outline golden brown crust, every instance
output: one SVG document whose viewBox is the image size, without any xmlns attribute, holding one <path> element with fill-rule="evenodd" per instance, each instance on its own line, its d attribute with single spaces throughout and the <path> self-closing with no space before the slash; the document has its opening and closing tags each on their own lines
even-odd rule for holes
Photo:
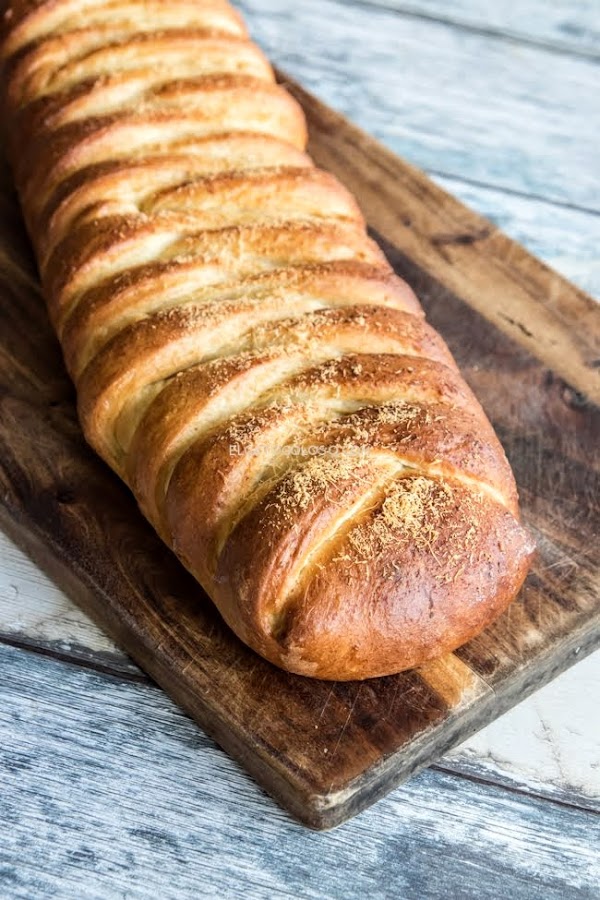
<svg viewBox="0 0 600 900">
<path fill-rule="evenodd" d="M 218 31 L 196 28 L 137 34 L 125 31 L 115 34 L 113 26 L 100 31 L 96 29 L 78 30 L 34 48 L 17 60 L 13 60 L 7 69 L 7 100 L 11 106 L 26 106 L 39 100 L 77 87 L 77 94 L 82 94 L 81 83 L 89 87 L 90 101 L 94 101 L 93 92 L 101 82 L 103 90 L 117 80 L 122 83 L 135 73 L 159 71 L 154 77 L 164 80 L 167 73 L 169 81 L 186 74 L 192 65 L 195 76 L 226 73 L 251 75 L 273 81 L 272 70 L 262 54 L 252 45 L 238 36 Z M 70 62 L 61 65 L 66 56 Z"/>
<path fill-rule="evenodd" d="M 372 264 L 384 264 L 385 260 L 379 247 L 365 235 L 362 223 L 335 220 L 295 221 L 291 215 L 289 220 L 278 224 L 267 221 L 246 225 L 234 225 L 216 230 L 201 229 L 195 216 L 185 213 L 169 213 L 148 217 L 141 215 L 107 217 L 84 223 L 69 235 L 54 249 L 42 271 L 51 317 L 59 331 L 85 291 L 127 272 L 195 262 L 199 283 L 205 286 L 222 284 L 230 276 L 240 277 L 277 268 L 282 265 L 295 266 L 341 259 L 352 259 Z"/>
<path fill-rule="evenodd" d="M 13 122 L 8 134 L 16 181 L 28 223 L 32 221 L 62 182 L 85 167 L 120 158 L 132 159 L 141 154 L 164 154 L 179 150 L 191 155 L 203 154 L 222 147 L 223 139 L 234 140 L 250 136 L 263 139 L 265 145 L 275 139 L 278 143 L 284 157 L 287 146 L 303 151 L 306 141 L 306 130 L 303 116 L 296 102 L 282 88 L 247 77 L 229 75 L 203 79 L 194 86 L 197 105 L 184 101 L 146 111 L 128 108 L 121 114 L 105 115 L 71 123 L 51 131 L 37 124 L 44 111 L 25 110 L 18 121 Z M 36 163 L 42 154 L 45 162 L 43 170 Z"/>
<path fill-rule="evenodd" d="M 335 178 L 316 168 L 306 153 L 306 123 L 297 102 L 275 82 L 271 68 L 225 0 L 12 0 L 3 23 L 4 107 L 10 133 L 9 150 L 26 221 L 37 255 L 49 309 L 77 388 L 80 418 L 88 441 L 131 487 L 145 515 L 207 590 L 234 631 L 260 654 L 295 673 L 333 679 L 367 678 L 396 672 L 456 648 L 494 619 L 518 592 L 534 548 L 518 520 L 517 492 L 507 460 L 484 412 L 459 374 L 444 341 L 428 326 L 412 290 L 396 276 L 368 232 L 355 200 Z"/>
<path fill-rule="evenodd" d="M 88 29 L 103 32 L 103 39 L 108 40 L 108 28 L 111 35 L 126 28 L 126 34 L 170 28 L 186 28 L 200 25 L 247 37 L 247 32 L 241 17 L 226 0 L 203 0 L 202 5 L 196 0 L 144 0 L 144 16 L 132 16 L 132 4 L 126 0 L 108 2 L 98 0 L 12 0 L 4 14 L 2 51 L 0 58 L 8 59 L 33 45 L 46 42 L 56 35 L 63 36 L 80 32 L 83 19 Z"/>
<path fill-rule="evenodd" d="M 365 496 L 356 485 L 362 473 L 355 470 L 343 481 L 338 473 L 333 488 L 318 489 L 322 479 L 306 477 L 312 497 L 310 508 L 285 500 L 288 483 L 280 485 L 237 528 L 222 551 L 214 579 L 219 585 L 225 617 L 243 621 L 237 632 L 256 650 L 291 671 L 320 678 L 349 679 L 389 674 L 397 668 L 399 657 L 407 668 L 455 649 L 492 621 L 519 589 L 527 571 L 532 546 L 513 517 L 497 503 L 454 482 L 399 472 L 390 485 L 385 468 L 379 502 L 369 495 L 366 516 L 332 528 L 332 510 Z M 329 528 L 330 540 L 315 550 L 319 537 Z M 372 473 L 366 472 L 365 483 L 373 484 Z"/>
<path fill-rule="evenodd" d="M 65 323 L 61 338 L 68 368 L 74 378 L 78 376 L 88 362 L 112 336 L 134 322 L 159 311 L 166 311 L 181 304 L 238 299 L 242 301 L 252 297 L 277 296 L 285 303 L 293 303 L 297 297 L 314 296 L 326 304 L 337 305 L 347 297 L 358 304 L 388 306 L 409 311 L 418 317 L 423 317 L 422 309 L 410 288 L 385 267 L 377 267 L 354 260 L 329 260 L 324 263 L 311 263 L 290 267 L 284 267 L 226 282 L 221 286 L 204 286 L 202 279 L 202 263 L 196 260 L 186 260 L 128 272 L 83 294 Z"/>
<path fill-rule="evenodd" d="M 254 502 L 252 492 L 313 456 L 331 463 L 337 480 L 343 471 L 352 482 L 358 464 L 376 457 L 378 451 L 397 466 L 426 471 L 438 479 L 447 476 L 492 495 L 496 502 L 516 510 L 516 495 L 511 473 L 488 421 L 457 373 L 439 362 L 400 356 L 363 353 L 345 356 L 334 364 L 329 360 L 311 368 L 301 368 L 293 356 L 285 360 L 286 367 L 278 371 L 271 357 L 237 358 L 237 368 L 217 373 L 234 383 L 238 394 L 255 386 L 257 368 L 280 380 L 276 388 L 246 399 L 244 412 L 222 422 L 212 419 L 211 428 L 185 435 L 185 425 L 194 424 L 194 415 L 180 417 L 180 410 L 195 403 L 198 380 L 207 377 L 205 366 L 183 373 L 150 407 L 140 427 L 138 440 L 159 443 L 161 412 L 170 418 L 164 433 L 169 443 L 166 461 L 156 460 L 163 469 L 158 478 L 148 477 L 144 489 L 155 489 L 160 496 L 147 502 L 156 509 L 166 494 L 166 519 L 159 520 L 161 531 L 176 543 L 183 556 L 200 558 L 202 568 L 195 571 L 204 583 L 212 582 L 220 545 L 233 528 L 242 506 L 249 512 Z M 202 504 L 206 510 L 200 522 L 196 511 Z M 170 416 L 161 405 L 168 402 L 173 412 Z M 144 454 L 132 453 L 132 461 Z M 203 553 L 193 552 L 200 544 Z"/>
<path fill-rule="evenodd" d="M 244 168 L 213 174 L 206 171 L 206 165 L 202 159 L 176 158 L 147 162 L 102 175 L 94 180 L 87 178 L 79 190 L 70 189 L 65 201 L 48 214 L 46 209 L 46 234 L 42 248 L 42 260 L 46 261 L 52 250 L 65 236 L 76 219 L 78 227 L 86 221 L 109 216 L 140 214 L 144 216 L 179 211 L 197 218 L 199 227 L 210 229 L 226 228 L 233 220 L 238 224 L 288 215 L 291 208 L 296 218 L 348 218 L 360 221 L 362 217 L 354 199 L 333 177 L 309 165 L 261 165 L 258 169 Z"/>
</svg>

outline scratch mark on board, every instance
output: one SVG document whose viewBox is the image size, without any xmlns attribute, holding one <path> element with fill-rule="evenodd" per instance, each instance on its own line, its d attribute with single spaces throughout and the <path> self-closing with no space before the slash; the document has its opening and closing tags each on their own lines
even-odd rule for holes
<svg viewBox="0 0 600 900">
<path fill-rule="evenodd" d="M 344 735 L 350 722 L 359 697 L 363 686 L 359 685 L 355 696 L 345 721 L 340 732 L 333 751 L 330 758 L 334 758 L 336 754 Z"/>
</svg>

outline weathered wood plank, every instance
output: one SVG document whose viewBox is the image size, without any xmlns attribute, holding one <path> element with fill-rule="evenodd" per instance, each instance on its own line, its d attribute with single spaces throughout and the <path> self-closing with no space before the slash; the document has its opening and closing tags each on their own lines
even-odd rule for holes
<svg viewBox="0 0 600 900">
<path fill-rule="evenodd" d="M 600 811 L 600 768 L 595 763 L 598 739 L 597 702 L 588 685 L 600 683 L 600 652 L 591 656 L 462 744 L 439 761 L 439 768 L 468 775 L 493 783 L 508 784 L 522 791 Z M 0 531 L 0 642 L 13 642 L 101 670 L 143 679 L 142 671 Z"/>
<path fill-rule="evenodd" d="M 423 774 L 338 831 L 317 835 L 300 828 L 279 812 L 251 782 L 238 776 L 237 766 L 192 724 L 157 688 L 113 679 L 9 648 L 0 648 L 0 760 L 4 778 L 0 795 L 0 819 L 5 825 L 0 834 L 0 892 L 6 900 L 19 897 L 156 898 L 211 897 L 269 899 L 277 898 L 438 898 L 442 896 L 491 900 L 509 896 L 515 900 L 590 900 L 597 896 L 600 868 L 597 850 L 600 820 L 591 813 L 543 802 L 434 771 Z"/>
<path fill-rule="evenodd" d="M 122 672 L 141 676 L 140 670 L 88 616 L 78 607 L 2 533 L 0 533 L 0 641 L 52 653 L 97 668 L 103 668 L 115 673 Z"/>
<path fill-rule="evenodd" d="M 597 135 L 600 129 L 600 112 L 597 100 L 597 67 L 591 60 L 566 57 L 460 30 L 440 23 L 404 17 L 386 9 L 345 3 L 340 0 L 313 0 L 283 5 L 277 0 L 239 0 L 254 35 L 265 50 L 288 73 L 404 157 L 426 170 L 594 209 L 600 208 L 600 186 L 597 176 Z"/>
<path fill-rule="evenodd" d="M 3 525 L 110 631 L 149 673 L 295 814 L 318 828 L 339 823 L 512 705 L 595 645 L 599 638 L 593 553 L 592 452 L 598 432 L 596 411 L 572 390 L 574 385 L 592 394 L 597 310 L 590 301 L 415 171 L 296 88 L 307 110 L 315 155 L 352 184 L 371 222 L 385 239 L 392 263 L 416 286 L 430 317 L 448 341 L 504 439 L 522 487 L 527 521 L 538 535 L 541 551 L 530 583 L 520 600 L 487 634 L 442 663 L 369 684 L 334 685 L 294 678 L 275 670 L 236 642 L 198 589 L 138 515 L 128 493 L 85 448 L 74 415 L 72 389 L 64 375 L 41 302 L 32 290 L 26 262 L 19 264 L 18 225 L 7 195 L 4 201 L 7 263 L 2 294 L 3 340 L 0 355 Z M 546 370 L 549 364 L 570 378 L 570 387 Z M 578 497 L 577 514 L 572 514 L 573 495 Z"/>
<path fill-rule="evenodd" d="M 304 107 L 310 126 L 310 149 L 317 163 L 336 174 L 355 195 L 395 267 L 416 290 L 436 328 L 448 339 L 458 361 L 469 366 L 464 353 L 467 325 L 460 314 L 447 317 L 448 299 L 442 300 L 439 289 L 444 288 L 463 300 L 474 310 L 593 401 L 600 404 L 600 318 L 594 301 L 527 254 L 524 249 L 477 215 L 358 128 L 288 79 L 288 87 Z M 488 368 L 487 358 L 482 356 L 481 365 Z M 572 443 L 576 446 L 580 437 L 574 436 Z"/>
<path fill-rule="evenodd" d="M 598 717 L 596 685 L 600 685 L 600 652 L 596 652 L 471 738 L 439 761 L 439 765 L 445 769 L 502 784 L 550 798 L 600 811 L 600 721 Z"/>
<path fill-rule="evenodd" d="M 504 3 L 493 0 L 454 0 L 451 4 L 444 0 L 349 0 L 360 5 L 366 4 L 395 10 L 400 14 L 422 16 L 443 21 L 461 28 L 475 29 L 490 35 L 536 43 L 567 52 L 586 54 L 597 57 L 600 52 L 600 25 L 597 0 L 510 0 Z"/>
<path fill-rule="evenodd" d="M 491 221 L 514 240 L 518 242 L 556 271 L 594 297 L 600 297 L 600 216 L 583 211 L 476 185 L 454 178 L 432 177 L 434 182 Z"/>
</svg>

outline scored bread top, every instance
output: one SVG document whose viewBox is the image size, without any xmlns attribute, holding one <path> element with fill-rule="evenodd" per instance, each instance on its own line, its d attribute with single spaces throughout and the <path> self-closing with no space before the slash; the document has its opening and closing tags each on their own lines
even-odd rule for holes
<svg viewBox="0 0 600 900">
<path fill-rule="evenodd" d="M 501 445 L 440 336 L 428 326 L 416 297 L 368 235 L 356 201 L 335 177 L 316 168 L 306 152 L 307 128 L 301 108 L 275 79 L 268 61 L 252 42 L 238 13 L 224 0 L 12 0 L 5 15 L 1 54 L 8 151 L 51 317 L 77 388 L 80 418 L 87 440 L 131 487 L 144 514 L 205 588 L 237 636 L 271 661 L 296 673 L 331 679 L 367 678 L 396 672 L 458 647 L 493 620 L 518 592 L 532 553 L 532 542 L 519 523 L 515 483 Z"/>
</svg>

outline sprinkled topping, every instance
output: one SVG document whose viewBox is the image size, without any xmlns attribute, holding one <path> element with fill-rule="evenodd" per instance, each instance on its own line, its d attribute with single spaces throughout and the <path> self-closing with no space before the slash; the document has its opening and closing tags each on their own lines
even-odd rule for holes
<svg viewBox="0 0 600 900">
<path fill-rule="evenodd" d="M 278 508 L 285 514 L 305 510 L 322 494 L 329 495 L 333 488 L 352 478 L 355 483 L 366 484 L 372 478 L 372 471 L 365 470 L 366 454 L 363 459 L 344 456 L 313 457 L 300 467 L 287 474 L 281 483 L 277 499 L 269 506 Z"/>
<path fill-rule="evenodd" d="M 48 148 L 40 168 L 36 150 L 20 164 L 23 199 L 51 304 L 73 359 L 87 439 L 115 469 L 127 471 L 142 507 L 169 521 L 185 559 L 202 571 L 208 560 L 197 558 L 213 539 L 220 552 L 233 529 L 253 510 L 251 552 L 262 528 L 274 543 L 314 514 L 314 553 L 309 552 L 306 577 L 339 550 L 350 569 L 361 564 L 366 587 L 372 570 L 397 573 L 411 552 L 429 556 L 427 573 L 444 582 L 480 560 L 481 495 L 502 502 L 502 454 L 489 442 L 475 406 L 467 416 L 471 394 L 459 381 L 444 344 L 426 324 L 414 295 L 396 275 L 369 234 L 352 197 L 334 177 L 318 170 L 305 153 L 306 129 L 301 107 L 273 80 L 269 64 L 246 38 L 207 45 L 214 9 L 200 3 L 194 16 L 208 17 L 202 53 L 168 23 L 180 13 L 159 2 L 164 27 L 146 37 L 125 35 L 109 47 L 102 34 L 112 3 L 100 2 L 85 38 L 98 42 L 83 57 L 71 0 L 56 0 L 29 14 L 8 34 L 14 45 L 34 48 L 8 74 L 12 112 L 44 96 L 44 116 L 35 115 L 25 131 Z M 163 66 L 129 67 L 141 45 L 162 59 Z M 234 13 L 228 32 L 246 34 Z M 61 48 L 61 68 L 55 69 L 54 43 Z M 195 503 L 188 515 L 187 482 Z M 168 481 L 181 461 L 181 476 Z M 492 487 L 500 470 L 500 490 Z"/>
<path fill-rule="evenodd" d="M 446 516 L 453 502 L 453 490 L 448 484 L 421 476 L 401 478 L 390 487 L 379 511 L 371 521 L 359 526 L 351 532 L 348 539 L 350 544 L 360 556 L 371 557 L 392 543 L 410 542 L 420 549 L 431 548 L 437 539 L 439 526 Z"/>
</svg>

